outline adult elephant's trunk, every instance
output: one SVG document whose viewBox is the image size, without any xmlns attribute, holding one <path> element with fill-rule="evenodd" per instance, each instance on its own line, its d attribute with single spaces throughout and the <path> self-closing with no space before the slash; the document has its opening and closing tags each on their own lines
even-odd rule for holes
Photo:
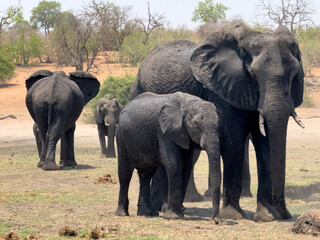
<svg viewBox="0 0 320 240">
<path fill-rule="evenodd" d="M 276 102 L 270 102 L 265 105 L 266 109 L 263 115 L 265 121 L 267 134 L 269 137 L 270 154 L 271 168 L 272 189 L 273 199 L 277 210 L 283 219 L 291 218 L 291 215 L 287 209 L 285 203 L 284 191 L 285 187 L 285 179 L 286 157 L 286 140 L 288 120 L 291 113 L 289 105 L 282 102 L 278 101 Z"/>
<path fill-rule="evenodd" d="M 108 125 L 108 140 L 106 156 L 107 157 L 113 158 L 116 157 L 115 152 L 114 141 L 115 131 L 116 127 L 114 123 Z"/>
</svg>

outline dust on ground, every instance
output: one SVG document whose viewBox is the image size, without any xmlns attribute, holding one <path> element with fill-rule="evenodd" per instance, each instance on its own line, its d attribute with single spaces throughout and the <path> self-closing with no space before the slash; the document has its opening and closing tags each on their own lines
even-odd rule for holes
<svg viewBox="0 0 320 240">
<path fill-rule="evenodd" d="M 237 222 L 231 221 L 226 221 L 222 228 L 218 228 L 209 222 L 212 214 L 208 210 L 211 206 L 210 198 L 200 204 L 187 203 L 186 220 L 168 221 L 158 218 L 146 219 L 135 215 L 138 189 L 138 178 L 134 176 L 130 186 L 136 187 L 129 193 L 131 205 L 129 211 L 135 217 L 121 218 L 114 216 L 117 204 L 118 184 L 99 184 L 93 182 L 101 177 L 109 183 L 117 174 L 115 170 L 109 172 L 109 166 L 116 170 L 116 161 L 100 158 L 100 149 L 96 126 L 92 124 L 84 124 L 81 117 L 77 122 L 77 127 L 75 133 L 75 147 L 76 154 L 80 151 L 87 157 L 79 164 L 76 170 L 70 169 L 49 173 L 36 168 L 36 162 L 30 163 L 30 169 L 20 169 L 15 163 L 17 149 L 37 158 L 34 136 L 32 130 L 33 122 L 25 106 L 25 79 L 31 74 L 39 69 L 62 70 L 68 73 L 75 70 L 70 67 L 57 67 L 51 64 L 42 64 L 41 66 L 24 68 L 17 67 L 15 76 L 6 87 L 0 87 L 0 117 L 8 113 L 15 115 L 17 119 L 8 118 L 0 121 L 0 144 L 6 152 L 10 152 L 10 156 L 5 164 L 13 164 L 15 171 L 8 175 L 8 179 L 0 180 L 1 190 L 11 195 L 16 189 L 27 202 L 23 204 L 16 204 L 10 209 L 6 209 L 0 214 L 9 221 L 18 222 L 16 229 L 23 229 L 24 225 L 37 230 L 36 235 L 58 234 L 59 230 L 68 223 L 77 232 L 87 228 L 92 230 L 87 234 L 94 236 L 95 232 L 92 228 L 101 231 L 97 234 L 104 234 L 101 225 L 103 224 L 108 235 L 117 239 L 141 231 L 136 229 L 142 228 L 146 233 L 141 233 L 140 237 L 156 235 L 159 231 L 164 234 L 170 234 L 169 228 L 175 229 L 176 239 L 194 238 L 205 239 L 212 239 L 213 230 L 222 239 L 228 239 L 249 226 L 254 226 L 258 234 L 252 233 L 258 239 L 263 239 L 263 235 L 274 231 L 280 223 L 280 231 L 284 231 L 285 237 L 278 237 L 282 239 L 301 239 L 289 234 L 293 222 L 269 223 L 260 224 L 247 220 Z M 309 93 L 316 106 L 315 108 L 298 108 L 297 112 L 306 127 L 302 129 L 290 118 L 288 129 L 288 141 L 287 145 L 291 148 L 314 148 L 319 149 L 320 141 L 320 91 L 315 89 Z M 291 201 L 298 201 L 308 199 L 313 202 L 317 202 L 320 209 L 320 200 L 319 183 L 306 188 L 291 186 L 286 188 Z M 92 73 L 102 82 L 110 74 L 120 76 L 125 74 L 125 72 L 136 73 L 138 69 L 122 65 L 101 63 Z M 65 197 L 65 189 L 78 186 L 79 198 L 87 199 L 77 207 L 67 202 L 52 201 Z M 46 198 L 51 201 L 45 205 L 35 202 L 28 204 L 29 199 L 41 199 Z M 41 217 L 42 219 L 38 226 L 34 226 L 32 216 Z M 315 152 L 319 154 L 312 157 L 312 161 L 317 162 L 320 169 L 320 160 L 319 151 Z M 98 198 L 101 203 L 93 207 L 90 198 Z M 252 202 L 253 207 L 249 209 L 251 216 L 255 210 L 255 200 L 246 200 Z M 21 213 L 31 216 L 23 224 Z M 309 171 L 304 165 L 300 169 L 301 173 L 305 174 Z M 12 181 L 12 186 L 1 184 L 5 181 Z M 51 189 L 56 195 L 50 194 L 42 189 Z M 205 188 L 207 181 L 206 177 L 200 183 Z M 48 223 L 52 221 L 57 226 L 48 227 Z M 150 222 L 155 230 L 146 228 Z M 88 219 L 88 208 L 92 212 Z M 278 239 L 274 236 L 268 239 Z M 111 175 L 103 176 L 107 172 Z M 91 146 L 88 149 L 82 146 Z M 0 202 L 0 206 L 6 202 Z M 71 223 L 68 219 L 74 219 Z M 92 155 L 96 155 L 93 160 Z M 73 182 L 75 178 L 78 182 Z M 229 235 L 224 235 L 226 231 Z"/>
</svg>

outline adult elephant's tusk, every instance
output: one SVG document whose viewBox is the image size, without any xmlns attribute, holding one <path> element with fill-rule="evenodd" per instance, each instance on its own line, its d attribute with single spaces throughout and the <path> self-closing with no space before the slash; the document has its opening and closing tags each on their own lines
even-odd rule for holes
<svg viewBox="0 0 320 240">
<path fill-rule="evenodd" d="M 266 136 L 264 123 L 264 119 L 261 113 L 259 111 L 259 127 L 260 131 L 263 136 Z"/>
<path fill-rule="evenodd" d="M 105 125 L 107 126 L 111 125 L 109 123 L 105 122 Z"/>
<path fill-rule="evenodd" d="M 301 128 L 305 128 L 305 126 L 302 122 L 300 118 L 299 118 L 294 110 L 292 112 L 292 116 L 293 118 L 296 122 Z"/>
</svg>

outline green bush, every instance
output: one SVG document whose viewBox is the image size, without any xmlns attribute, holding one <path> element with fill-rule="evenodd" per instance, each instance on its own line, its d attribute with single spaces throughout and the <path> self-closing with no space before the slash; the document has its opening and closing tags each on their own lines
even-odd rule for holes
<svg viewBox="0 0 320 240">
<path fill-rule="evenodd" d="M 15 65 L 10 57 L 6 56 L 4 52 L 1 49 L 0 52 L 0 83 L 4 83 L 14 75 Z"/>
<path fill-rule="evenodd" d="M 85 120 L 88 122 L 94 122 L 94 115 L 95 107 L 98 101 L 102 98 L 107 98 L 111 99 L 116 98 L 124 107 L 130 100 L 130 89 L 133 82 L 135 78 L 135 74 L 127 74 L 123 77 L 119 77 L 110 75 L 106 78 L 100 88 L 99 92 L 96 97 L 91 100 L 86 106 L 84 114 Z"/>
</svg>

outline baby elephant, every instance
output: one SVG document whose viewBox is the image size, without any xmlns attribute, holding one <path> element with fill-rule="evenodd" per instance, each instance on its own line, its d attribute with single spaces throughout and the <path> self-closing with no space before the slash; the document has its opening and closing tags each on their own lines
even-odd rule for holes
<svg viewBox="0 0 320 240">
<path fill-rule="evenodd" d="M 143 93 L 125 107 L 120 115 L 119 123 L 116 135 L 117 139 L 118 155 L 118 174 L 120 186 L 118 205 L 116 215 L 121 216 L 129 215 L 128 210 L 129 201 L 128 198 L 128 190 L 133 170 L 137 169 L 140 181 L 140 188 L 137 215 L 157 216 L 158 212 L 154 210 L 150 202 L 150 181 L 157 168 L 163 164 L 168 174 L 169 191 L 168 196 L 168 207 L 164 214 L 164 218 L 170 219 L 183 218 L 182 205 L 192 167 L 192 158 L 193 152 L 197 147 L 203 149 L 207 152 L 209 160 L 209 170 L 212 177 L 213 193 L 213 217 L 219 216 L 220 187 L 221 181 L 220 158 L 220 143 L 218 129 L 218 118 L 214 104 L 205 101 L 197 97 L 184 93 L 178 92 L 173 94 L 159 95 L 152 93 Z"/>
<path fill-rule="evenodd" d="M 44 170 L 59 170 L 60 168 L 55 161 L 55 157 L 56 145 L 59 139 L 61 139 L 60 165 L 65 166 L 73 166 L 77 165 L 74 155 L 74 139 L 75 123 L 80 115 L 85 104 L 95 97 L 99 90 L 100 84 L 96 77 L 87 72 L 81 71 L 77 71 L 73 72 L 68 75 L 62 71 L 53 72 L 46 70 L 40 70 L 30 75 L 26 80 L 27 95 L 26 96 L 26 105 L 31 116 L 35 122 L 34 127 L 34 132 L 36 139 L 38 151 L 40 159 L 38 167 Z"/>
<path fill-rule="evenodd" d="M 98 132 L 101 149 L 102 153 L 101 157 L 108 157 L 112 158 L 116 157 L 115 153 L 114 140 L 115 132 L 117 124 L 118 126 L 119 117 L 122 107 L 120 103 L 115 99 L 110 100 L 106 98 L 103 98 L 98 101 L 96 105 L 95 116 Z M 108 138 L 108 147 L 106 147 L 105 136 L 109 137 Z"/>
</svg>

